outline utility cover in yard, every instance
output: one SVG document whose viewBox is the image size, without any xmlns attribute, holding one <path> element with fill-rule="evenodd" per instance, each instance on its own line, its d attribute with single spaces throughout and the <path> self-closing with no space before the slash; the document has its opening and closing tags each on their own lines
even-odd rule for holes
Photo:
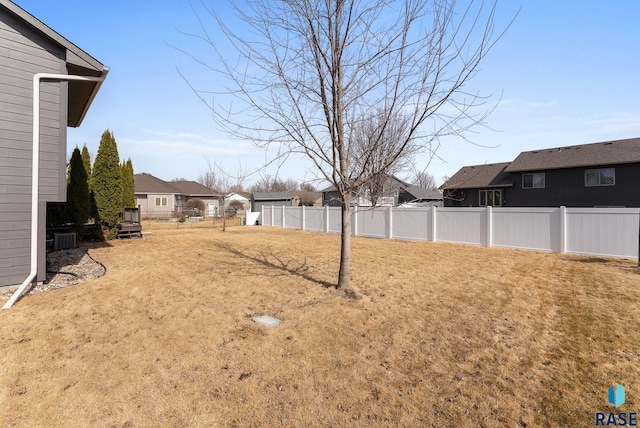
<svg viewBox="0 0 640 428">
<path fill-rule="evenodd" d="M 268 315 L 265 315 L 261 316 L 252 318 L 253 321 L 267 327 L 276 327 L 280 325 L 281 321 L 279 319 L 272 317 Z"/>
</svg>

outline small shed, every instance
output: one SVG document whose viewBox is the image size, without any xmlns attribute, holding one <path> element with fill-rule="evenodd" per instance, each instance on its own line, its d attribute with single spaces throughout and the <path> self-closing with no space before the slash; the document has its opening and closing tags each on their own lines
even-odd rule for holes
<svg viewBox="0 0 640 428">
<path fill-rule="evenodd" d="M 292 206 L 292 202 L 293 198 L 289 192 L 253 192 L 251 198 L 251 210 L 254 212 L 260 212 L 263 206 Z"/>
</svg>

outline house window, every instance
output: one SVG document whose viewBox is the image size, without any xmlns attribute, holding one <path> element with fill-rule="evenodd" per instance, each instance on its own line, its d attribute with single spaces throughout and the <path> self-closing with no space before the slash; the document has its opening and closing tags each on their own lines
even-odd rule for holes
<svg viewBox="0 0 640 428">
<path fill-rule="evenodd" d="M 168 202 L 167 197 L 156 197 L 155 200 L 155 206 L 167 206 L 168 204 Z"/>
<path fill-rule="evenodd" d="M 522 185 L 523 189 L 541 188 L 545 188 L 545 173 L 527 173 L 522 175 Z"/>
<path fill-rule="evenodd" d="M 593 169 L 585 171 L 585 186 L 604 186 L 615 185 L 615 168 L 603 168 L 601 169 Z"/>
<path fill-rule="evenodd" d="M 479 206 L 502 206 L 501 190 L 479 190 Z"/>
</svg>

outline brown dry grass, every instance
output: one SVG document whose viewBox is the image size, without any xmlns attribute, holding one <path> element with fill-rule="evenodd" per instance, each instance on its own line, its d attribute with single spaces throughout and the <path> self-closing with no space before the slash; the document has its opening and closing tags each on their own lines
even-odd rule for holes
<svg viewBox="0 0 640 428">
<path fill-rule="evenodd" d="M 365 297 L 349 301 L 325 285 L 336 278 L 339 236 L 261 227 L 233 227 L 224 234 L 210 224 L 143 224 L 154 234 L 142 240 L 120 241 L 90 250 L 90 254 L 108 267 L 105 277 L 73 287 L 25 297 L 10 310 L 0 312 L 0 426 L 157 426 L 441 426 L 476 427 L 593 426 L 595 411 L 613 411 L 606 403 L 606 388 L 616 381 L 627 387 L 627 403 L 617 411 L 638 411 L 640 384 L 640 273 L 634 262 L 452 245 L 354 238 L 353 243 L 353 282 Z M 271 330 L 253 323 L 250 318 L 265 313 L 284 320 L 280 327 Z"/>
</svg>

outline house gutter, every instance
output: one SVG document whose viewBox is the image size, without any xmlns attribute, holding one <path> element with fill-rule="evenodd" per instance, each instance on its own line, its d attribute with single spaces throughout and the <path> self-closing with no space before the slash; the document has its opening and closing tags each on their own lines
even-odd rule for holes
<svg viewBox="0 0 640 428">
<path fill-rule="evenodd" d="M 38 233 L 39 203 L 39 161 L 40 139 L 40 84 L 43 80 L 64 81 L 76 80 L 79 81 L 89 81 L 98 82 L 94 93 L 97 91 L 106 77 L 107 72 L 106 70 L 98 77 L 72 75 L 41 73 L 35 74 L 33 78 L 33 132 L 32 139 L 33 141 L 32 168 L 31 223 L 30 272 L 28 276 L 1 309 L 9 309 L 18 300 L 29 284 L 33 282 L 37 277 L 38 259 Z"/>
</svg>

